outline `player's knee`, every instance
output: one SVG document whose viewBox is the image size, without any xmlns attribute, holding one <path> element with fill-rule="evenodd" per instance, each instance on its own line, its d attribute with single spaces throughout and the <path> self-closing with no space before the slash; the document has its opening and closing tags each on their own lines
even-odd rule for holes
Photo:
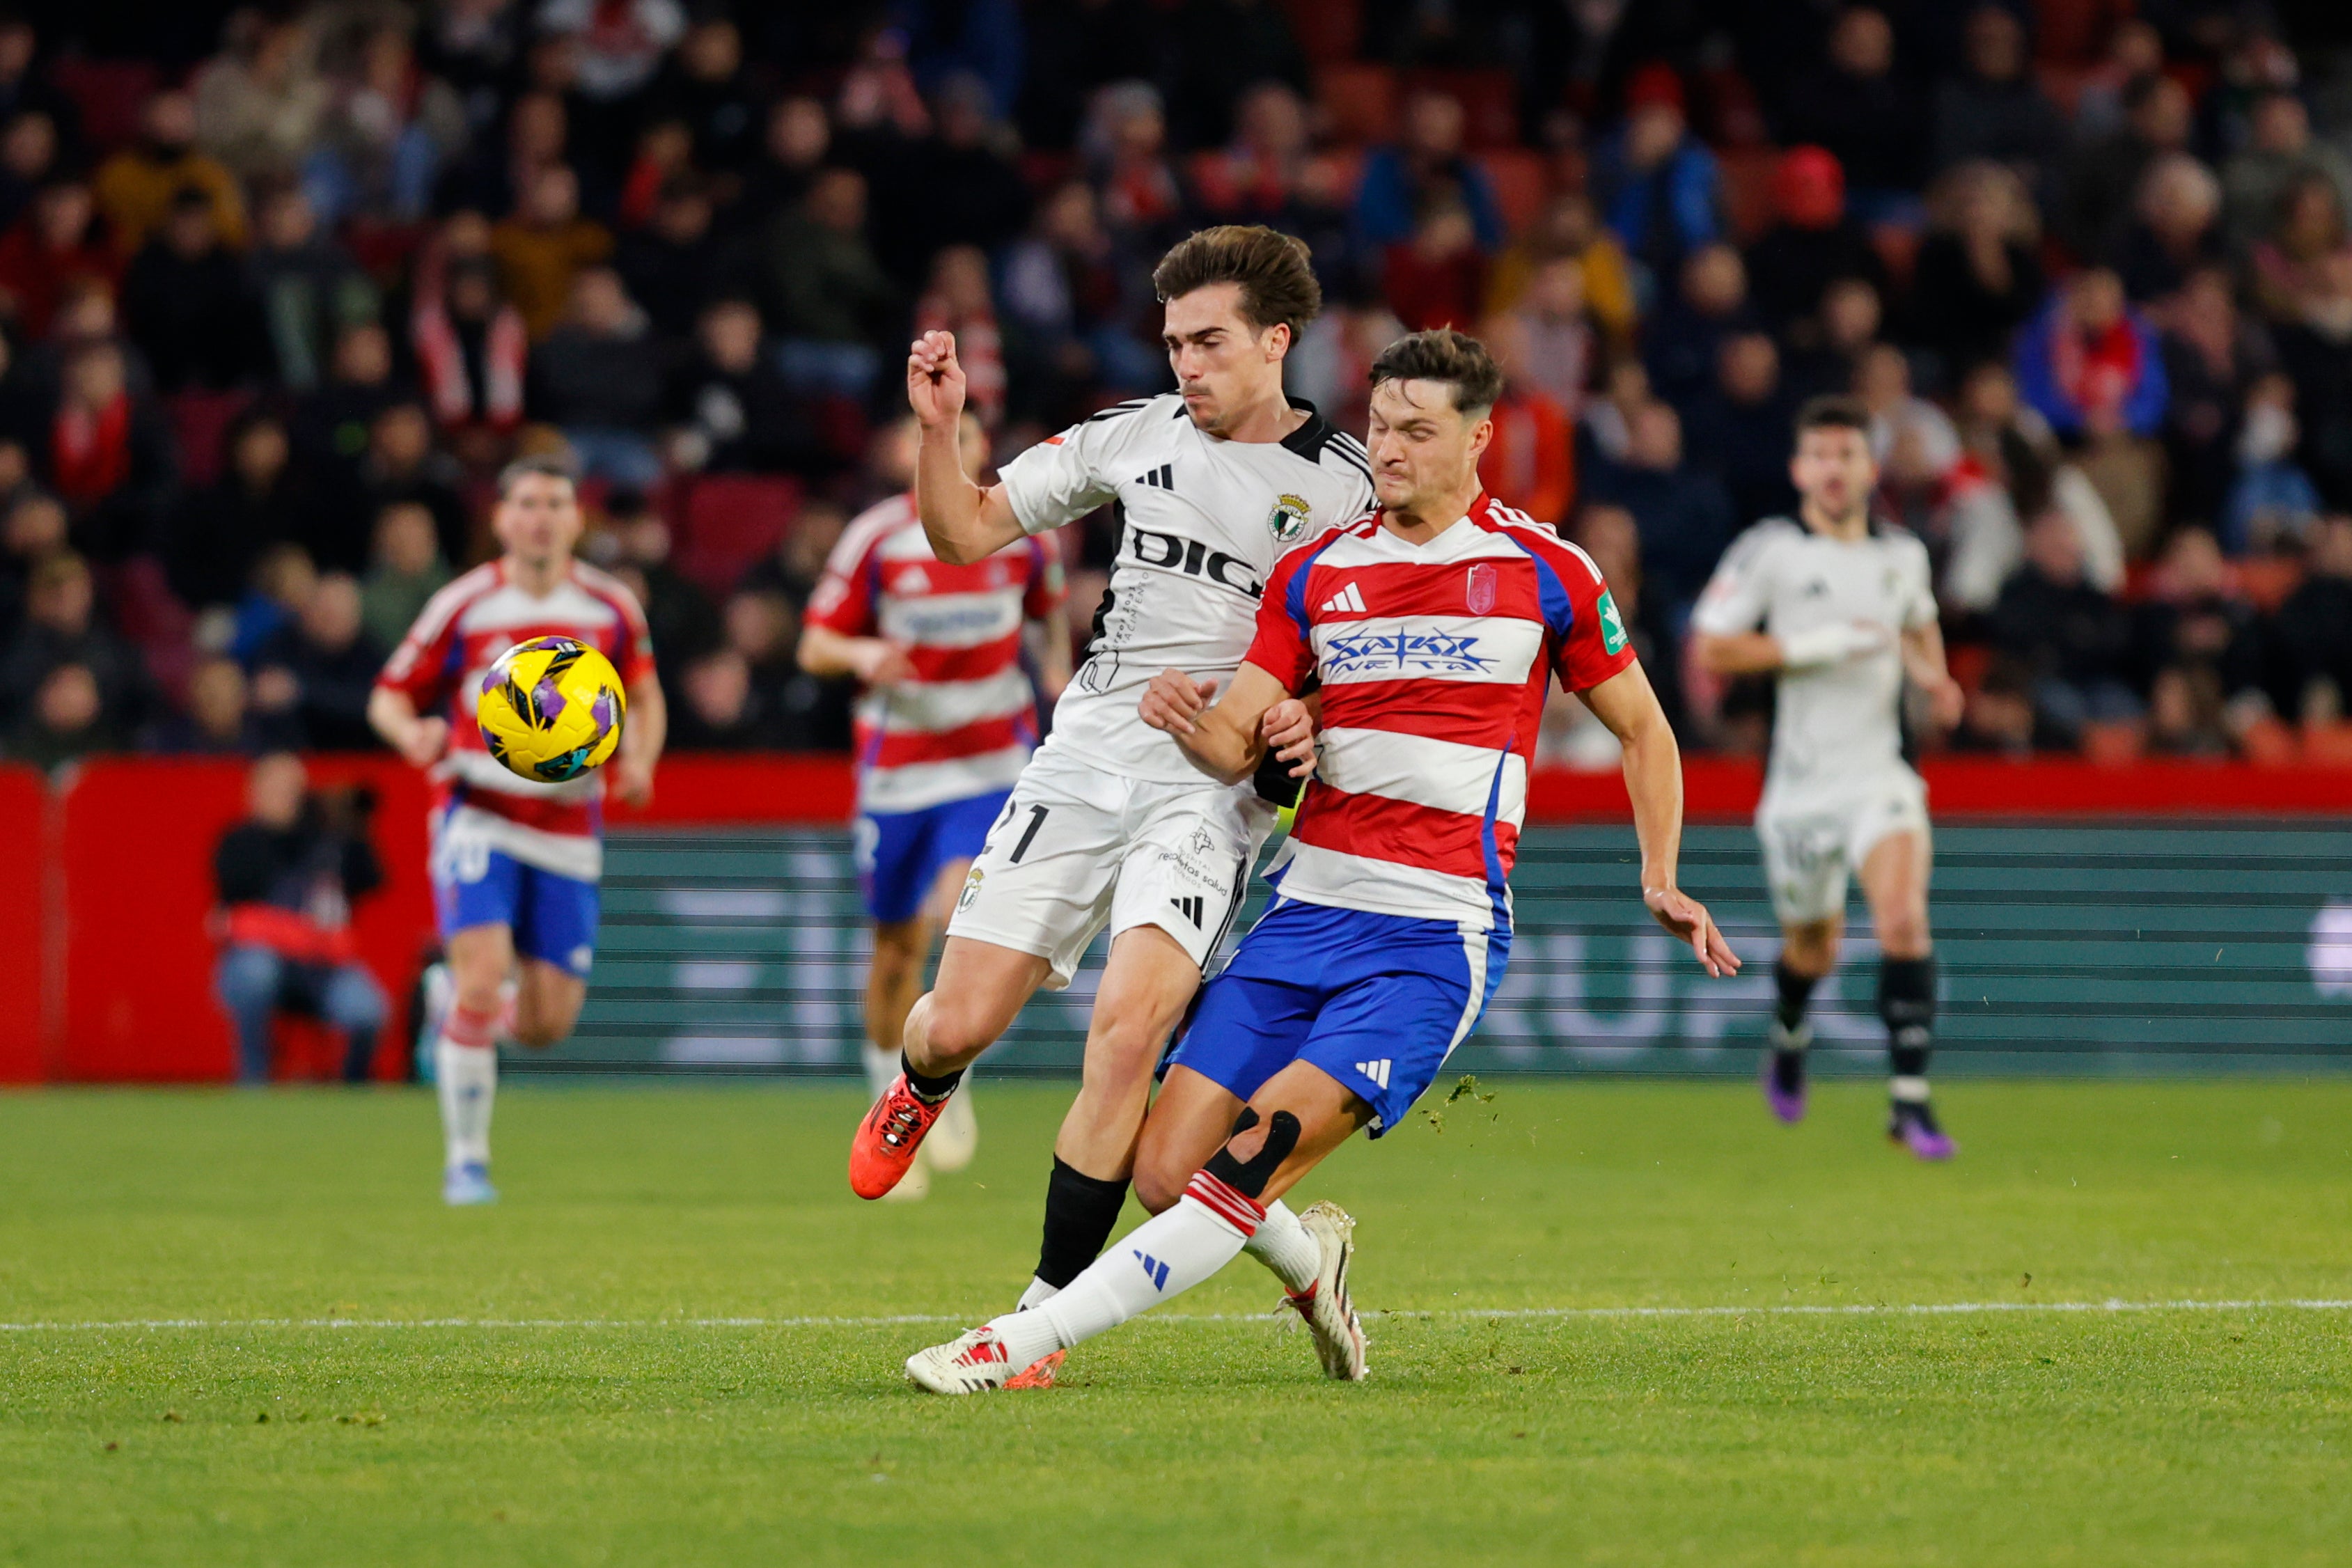
<svg viewBox="0 0 2352 1568">
<path fill-rule="evenodd" d="M 1880 949 L 1888 957 L 1901 959 L 1923 958 L 1930 952 L 1931 939 L 1927 918 L 1925 910 L 1905 910 L 1895 912 L 1878 923 L 1876 934 Z"/>
<path fill-rule="evenodd" d="M 510 1034 L 515 1043 L 531 1049 L 547 1049 L 562 1043 L 571 1033 L 572 1018 L 559 1013 L 519 1010 L 512 1023 Z"/>
<path fill-rule="evenodd" d="M 1838 937 L 1835 927 L 1826 922 L 1810 922 L 1787 928 L 1783 933 L 1782 959 L 1795 972 L 1816 978 L 1825 975 L 1834 966 Z"/>
<path fill-rule="evenodd" d="M 1155 1158 L 1147 1153 L 1139 1154 L 1131 1176 L 1131 1190 L 1136 1200 L 1149 1214 L 1157 1215 L 1173 1206 L 1181 1198 L 1192 1173 L 1178 1167 L 1165 1158 Z"/>
<path fill-rule="evenodd" d="M 932 991 L 919 1000 L 908 1021 L 908 1047 L 911 1055 L 919 1033 L 924 1057 L 919 1064 L 927 1068 L 951 1067 L 969 1062 L 994 1043 L 998 1031 L 993 1017 L 971 999 Z"/>
</svg>

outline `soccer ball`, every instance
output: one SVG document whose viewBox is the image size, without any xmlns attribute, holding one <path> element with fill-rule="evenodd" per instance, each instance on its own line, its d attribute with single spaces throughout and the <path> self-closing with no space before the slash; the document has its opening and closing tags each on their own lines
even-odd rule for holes
<svg viewBox="0 0 2352 1568">
<path fill-rule="evenodd" d="M 568 637 L 544 637 L 515 646 L 499 658 L 483 677 L 476 710 L 480 731 L 490 754 L 518 775 L 535 782 L 558 783 L 575 778 L 606 763 L 618 745 L 625 707 L 625 689 L 611 662 L 594 647 Z"/>
</svg>

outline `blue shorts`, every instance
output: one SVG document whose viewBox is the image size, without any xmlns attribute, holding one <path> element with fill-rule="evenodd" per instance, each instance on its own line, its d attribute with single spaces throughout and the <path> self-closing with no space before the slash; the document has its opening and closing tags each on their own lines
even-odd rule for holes
<svg viewBox="0 0 2352 1568">
<path fill-rule="evenodd" d="M 1397 1124 L 1431 1083 L 1453 1048 L 1468 1036 L 1502 980 L 1509 950 L 1510 931 L 1465 930 L 1455 921 L 1385 915 L 1282 900 L 1256 922 L 1223 972 L 1205 988 L 1192 1023 L 1165 1065 L 1187 1067 L 1245 1100 L 1293 1061 L 1309 1062 L 1366 1101 L 1374 1110 L 1370 1134 L 1376 1138 Z"/>
<path fill-rule="evenodd" d="M 509 926 L 517 955 L 546 962 L 584 980 L 592 970 L 600 903 L 598 884 L 558 875 L 491 848 L 485 854 L 435 858 L 433 879 L 437 923 L 444 941 L 458 931 L 486 923 Z"/>
<path fill-rule="evenodd" d="M 898 923 L 917 917 L 946 864 L 976 858 L 1010 796 L 1010 789 L 944 802 L 917 810 L 899 813 L 862 813 L 853 829 L 855 858 L 867 913 L 878 923 Z"/>
</svg>

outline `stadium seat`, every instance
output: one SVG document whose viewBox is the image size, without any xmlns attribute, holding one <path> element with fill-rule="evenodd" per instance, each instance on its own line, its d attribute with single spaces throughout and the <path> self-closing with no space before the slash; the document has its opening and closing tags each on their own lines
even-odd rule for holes
<svg viewBox="0 0 2352 1568">
<path fill-rule="evenodd" d="M 75 105 L 80 116 L 82 136 L 100 153 L 111 152 L 135 140 L 140 132 L 140 119 L 146 101 L 166 83 L 162 67 L 148 61 L 97 59 L 68 55 L 56 59 L 49 68 L 51 80 Z"/>
<path fill-rule="evenodd" d="M 2301 735 L 2301 752 L 2305 762 L 2325 766 L 2352 768 L 2352 723 L 2338 722 L 2305 726 Z"/>
<path fill-rule="evenodd" d="M 2304 570 L 2300 561 L 2289 556 L 2252 556 L 2234 563 L 2234 574 L 2239 590 L 2256 610 L 2264 616 L 2273 615 L 2303 581 Z"/>
<path fill-rule="evenodd" d="M 2145 751 L 2145 730 L 2141 721 L 2136 720 L 2094 721 L 2083 724 L 2081 734 L 2082 755 L 2094 763 L 2105 766 L 2126 765 L 2138 760 Z"/>
<path fill-rule="evenodd" d="M 801 485 L 796 479 L 772 476 L 720 475 L 703 477 L 684 482 L 682 502 L 668 510 L 677 528 L 677 555 L 679 571 L 716 598 L 730 594 L 747 568 L 778 543 L 801 506 Z"/>
<path fill-rule="evenodd" d="M 1316 72 L 1317 99 L 1328 120 L 1330 136 L 1338 142 L 1363 145 L 1385 142 L 1393 135 L 1398 98 L 1397 76 L 1391 68 L 1378 64 L 1349 62 L 1325 66 Z"/>
<path fill-rule="evenodd" d="M 1964 643 L 1951 645 L 1948 650 L 1948 668 L 1953 679 L 1971 695 L 1980 689 L 1995 657 L 1993 648 L 1984 644 Z"/>
<path fill-rule="evenodd" d="M 188 389 L 170 395 L 165 401 L 167 416 L 177 446 L 183 481 L 191 488 L 207 487 L 217 479 L 226 466 L 225 438 L 229 426 L 252 402 L 252 393 L 243 390 Z"/>
<path fill-rule="evenodd" d="M 2116 25 L 2134 12 L 2130 0 L 2033 0 L 2032 30 L 2039 57 L 2045 60 L 2086 63 L 2096 58 Z"/>
<path fill-rule="evenodd" d="M 1549 179 L 1544 155 L 1531 151 L 1513 148 L 1490 150 L 1475 155 L 1492 181 L 1506 222 L 1514 232 L 1526 228 L 1539 215 L 1548 194 Z"/>
<path fill-rule="evenodd" d="M 2249 722 L 2236 737 L 2240 751 L 2248 761 L 2265 766 L 2289 766 L 2298 762 L 2299 751 L 2296 734 L 2289 726 L 2274 716 L 2264 716 Z"/>
<path fill-rule="evenodd" d="M 1763 146 L 1725 151 L 1717 154 L 1722 205 L 1732 239 L 1743 246 L 1759 237 L 1771 222 L 1773 208 L 1771 182 L 1780 156 L 1777 148 Z"/>
<path fill-rule="evenodd" d="M 1450 95 L 1462 104 L 1465 111 L 1464 144 L 1472 151 L 1517 147 L 1518 141 L 1517 83 L 1510 70 L 1496 68 L 1424 68 L 1412 72 L 1405 82 L 1408 90 L 1432 90 Z"/>
<path fill-rule="evenodd" d="M 1317 65 L 1349 61 L 1356 55 L 1361 29 L 1360 0 L 1287 0 L 1284 7 L 1297 40 L 1309 61 Z"/>
</svg>

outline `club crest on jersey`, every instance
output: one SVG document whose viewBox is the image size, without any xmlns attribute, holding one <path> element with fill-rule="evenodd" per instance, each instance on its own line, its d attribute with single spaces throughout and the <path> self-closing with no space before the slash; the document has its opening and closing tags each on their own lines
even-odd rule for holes
<svg viewBox="0 0 2352 1568">
<path fill-rule="evenodd" d="M 1294 494 L 1280 494 L 1267 520 L 1273 536 L 1278 542 L 1288 544 L 1303 537 L 1311 521 L 1311 507 L 1308 501 Z"/>
<path fill-rule="evenodd" d="M 1492 611 L 1496 601 L 1497 574 L 1491 563 L 1476 563 L 1467 568 L 1466 602 L 1471 615 L 1485 616 Z"/>
</svg>

